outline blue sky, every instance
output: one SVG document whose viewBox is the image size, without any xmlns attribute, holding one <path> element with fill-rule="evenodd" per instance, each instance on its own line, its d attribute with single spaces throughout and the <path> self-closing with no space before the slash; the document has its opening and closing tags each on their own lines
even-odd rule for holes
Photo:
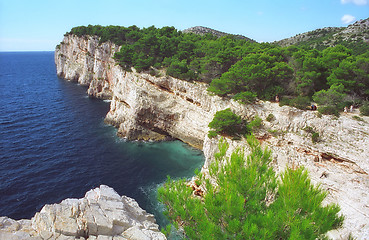
<svg viewBox="0 0 369 240">
<path fill-rule="evenodd" d="M 204 26 L 234 34 L 241 34 L 261 42 L 265 42 L 283 39 L 301 33 L 319 28 L 331 26 L 339 27 L 348 25 L 356 20 L 369 18 L 369 0 L 256 0 L 252 1 L 240 0 L 188 0 L 184 1 L 174 0 L 158 0 L 154 1 L 144 0 L 65 0 L 61 1 L 51 0 L 0 0 L 0 51 L 52 51 L 62 39 L 64 34 L 75 26 L 92 24 L 107 25 L 113 25 L 147 27 L 153 25 L 157 27 L 168 26 L 173 26 L 180 30 L 195 26 Z"/>
</svg>

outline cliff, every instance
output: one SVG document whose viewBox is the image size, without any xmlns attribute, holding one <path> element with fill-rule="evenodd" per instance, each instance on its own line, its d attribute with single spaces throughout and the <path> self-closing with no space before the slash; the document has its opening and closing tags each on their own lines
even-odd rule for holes
<svg viewBox="0 0 369 240">
<path fill-rule="evenodd" d="M 147 73 L 137 73 L 134 69 L 128 72 L 119 67 L 111 56 L 120 48 L 110 43 L 99 44 L 98 38 L 92 37 L 81 38 L 68 34 L 54 53 L 58 76 L 90 86 L 87 93 L 94 97 L 111 99 L 110 110 L 106 117 L 106 122 L 118 127 L 118 135 L 130 139 L 157 139 L 176 138 L 203 150 L 206 159 L 202 171 L 206 173 L 208 165 L 217 149 L 218 138 L 209 139 L 207 135 L 209 123 L 217 111 L 229 108 L 247 120 L 257 115 L 263 119 L 263 126 L 256 135 L 260 142 L 272 150 L 274 159 L 273 163 L 278 172 L 289 166 L 304 166 L 309 170 L 311 179 L 329 192 L 327 202 L 339 203 L 346 218 L 343 229 L 330 232 L 330 236 L 336 239 L 346 238 L 351 233 L 361 239 L 369 238 L 369 207 L 367 203 L 369 199 L 369 162 L 369 117 L 363 117 L 363 122 L 352 118 L 358 112 L 345 114 L 338 118 L 330 116 L 318 116 L 314 111 L 304 111 L 285 106 L 280 108 L 277 103 L 261 102 L 250 105 L 243 105 L 231 100 L 208 95 L 207 84 L 184 81 L 170 77 L 159 71 L 153 76 Z M 230 144 L 229 152 L 238 147 L 247 149 L 247 145 L 243 140 L 237 141 L 226 139 Z M 309 131 L 302 130 L 310 128 L 320 134 L 320 142 L 313 143 Z M 273 116 L 272 120 L 267 121 L 267 116 Z"/>
<path fill-rule="evenodd" d="M 135 200 L 125 196 L 120 196 L 111 188 L 102 184 L 100 187 L 87 192 L 84 198 L 78 199 L 67 199 L 58 204 L 46 205 L 30 220 L 23 219 L 18 221 L 5 217 L 0 217 L 0 239 L 9 240 L 40 239 L 82 239 L 95 240 L 104 239 L 121 240 L 130 239 L 134 240 L 152 239 L 163 240 L 167 238 L 159 231 L 158 226 L 155 222 L 154 216 L 141 209 Z"/>
</svg>

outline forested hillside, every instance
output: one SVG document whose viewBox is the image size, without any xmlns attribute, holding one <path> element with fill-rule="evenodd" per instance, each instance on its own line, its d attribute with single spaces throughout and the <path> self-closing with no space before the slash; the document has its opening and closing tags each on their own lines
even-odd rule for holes
<svg viewBox="0 0 369 240">
<path fill-rule="evenodd" d="M 320 50 L 324 50 L 325 48 L 335 46 L 339 44 L 349 48 L 353 50 L 354 54 L 357 55 L 369 50 L 369 18 L 364 20 L 360 20 L 352 24 L 347 27 L 328 27 L 311 31 L 304 33 L 299 34 L 295 36 L 275 42 L 277 44 L 284 47 L 292 45 L 312 47 Z"/>
<path fill-rule="evenodd" d="M 348 44 L 344 46 L 339 44 L 333 47 L 326 47 L 323 51 L 306 45 L 282 47 L 278 45 L 269 43 L 258 43 L 238 38 L 233 35 L 218 37 L 211 34 L 204 34 L 184 33 L 172 27 L 155 28 L 154 26 L 141 29 L 135 26 L 126 27 L 114 26 L 90 26 L 73 28 L 68 34 L 73 34 L 78 36 L 95 35 L 100 37 L 100 42 L 111 41 L 123 47 L 115 54 L 115 58 L 123 68 L 129 71 L 133 66 L 137 71 L 148 71 L 152 74 L 158 74 L 158 69 L 165 69 L 168 75 L 188 81 L 201 81 L 209 83 L 209 92 L 224 97 L 231 97 L 244 103 L 253 102 L 256 98 L 268 100 L 273 100 L 276 95 L 281 96 L 282 103 L 304 108 L 313 100 L 326 108 L 322 108 L 323 113 L 338 113 L 335 109 L 339 109 L 348 104 L 359 104 L 369 97 L 369 50 L 359 51 Z"/>
</svg>

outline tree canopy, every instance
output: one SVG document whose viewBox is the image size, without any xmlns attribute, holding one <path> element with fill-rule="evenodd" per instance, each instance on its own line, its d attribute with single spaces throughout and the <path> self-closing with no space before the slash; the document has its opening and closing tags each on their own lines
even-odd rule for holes
<svg viewBox="0 0 369 240">
<path fill-rule="evenodd" d="M 218 38 L 210 34 L 204 35 L 198 35 L 191 33 L 184 33 L 172 27 L 157 28 L 153 26 L 141 29 L 136 26 L 129 27 L 89 25 L 73 28 L 68 34 L 73 34 L 79 36 L 94 35 L 99 37 L 101 42 L 111 41 L 120 46 L 120 51 L 115 54 L 115 58 L 119 65 L 129 71 L 132 67 L 139 71 L 148 70 L 152 67 L 166 69 L 168 75 L 188 81 L 201 81 L 210 83 L 209 92 L 224 97 L 232 97 L 241 102 L 248 103 L 257 98 L 271 100 L 277 95 L 287 95 L 295 97 L 306 97 L 310 99 L 315 93 L 323 90 L 327 91 L 332 85 L 343 84 L 345 95 L 353 95 L 362 99 L 369 98 L 369 48 L 364 48 L 360 51 L 349 44 L 340 45 L 315 49 L 304 45 L 298 46 L 281 47 L 271 43 L 258 43 L 236 38 L 231 35 Z"/>
<path fill-rule="evenodd" d="M 205 178 L 202 174 L 197 173 L 196 187 L 201 189 L 199 196 L 193 194 L 193 189 L 187 184 L 185 179 L 173 181 L 169 178 L 165 185 L 158 190 L 160 201 L 166 205 L 168 216 L 175 226 L 183 228 L 186 236 L 191 239 L 310 239 L 324 239 L 326 233 L 330 230 L 338 228 L 343 224 L 343 216 L 338 216 L 339 206 L 332 204 L 323 206 L 322 202 L 327 195 L 319 186 L 313 186 L 309 178 L 307 171 L 302 168 L 294 169 L 287 169 L 278 181 L 277 176 L 270 164 L 271 160 L 271 152 L 262 149 L 255 138 L 249 135 L 247 139 L 252 152 L 246 157 L 240 149 L 232 153 L 230 158 L 225 157 L 228 146 L 225 141 L 220 141 L 219 150 L 209 168 L 209 178 Z"/>
</svg>

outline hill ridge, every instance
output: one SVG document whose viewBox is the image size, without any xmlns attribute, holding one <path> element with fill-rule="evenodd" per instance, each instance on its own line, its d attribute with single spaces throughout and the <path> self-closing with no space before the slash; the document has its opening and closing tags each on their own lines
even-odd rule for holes
<svg viewBox="0 0 369 240">
<path fill-rule="evenodd" d="M 201 35 L 205 35 L 209 33 L 215 36 L 220 37 L 226 36 L 228 35 L 233 36 L 237 39 L 244 39 L 249 41 L 256 42 L 256 41 L 252 39 L 242 35 L 238 34 L 232 34 L 216 30 L 208 27 L 200 26 L 196 26 L 181 31 L 184 33 L 192 33 Z"/>
</svg>

